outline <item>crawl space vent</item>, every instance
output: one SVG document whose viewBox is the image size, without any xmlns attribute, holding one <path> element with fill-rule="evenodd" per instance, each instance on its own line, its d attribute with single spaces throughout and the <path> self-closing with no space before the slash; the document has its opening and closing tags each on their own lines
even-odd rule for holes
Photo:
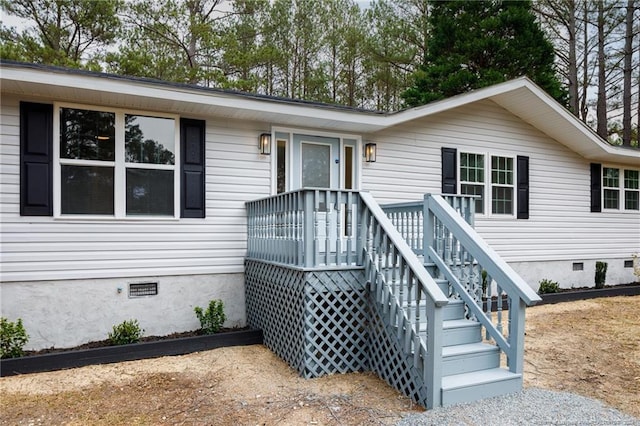
<svg viewBox="0 0 640 426">
<path fill-rule="evenodd" d="M 154 282 L 148 283 L 133 283 L 129 284 L 129 297 L 135 297 L 154 296 L 158 294 L 158 283 Z"/>
</svg>

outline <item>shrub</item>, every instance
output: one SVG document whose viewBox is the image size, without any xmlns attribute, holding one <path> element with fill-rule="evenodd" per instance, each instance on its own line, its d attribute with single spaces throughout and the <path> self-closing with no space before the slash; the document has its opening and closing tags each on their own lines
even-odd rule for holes
<svg viewBox="0 0 640 426">
<path fill-rule="evenodd" d="M 0 358 L 13 358 L 22 356 L 24 353 L 23 348 L 29 338 L 20 318 L 18 318 L 16 322 L 9 321 L 6 317 L 0 317 Z"/>
<path fill-rule="evenodd" d="M 487 293 L 488 281 L 488 273 L 487 271 L 483 269 L 481 272 L 482 284 L 482 296 L 485 297 L 486 297 Z"/>
<path fill-rule="evenodd" d="M 606 274 L 608 265 L 607 262 L 596 261 L 595 280 L 595 288 L 599 289 L 604 288 L 604 286 L 606 278 Z"/>
<path fill-rule="evenodd" d="M 113 326 L 112 331 L 108 335 L 108 339 L 112 345 L 122 345 L 139 342 L 144 330 L 140 328 L 138 321 L 133 319 L 131 320 L 126 320 L 117 325 Z"/>
<path fill-rule="evenodd" d="M 200 322 L 201 326 L 201 331 L 205 334 L 214 334 L 219 331 L 226 319 L 224 312 L 224 305 L 222 301 L 217 299 L 215 300 L 211 300 L 208 307 L 204 312 L 202 308 L 196 306 L 194 309 L 195 314 Z"/>
<path fill-rule="evenodd" d="M 557 293 L 559 290 L 559 285 L 557 282 L 549 280 L 550 279 L 544 279 L 540 281 L 539 285 L 538 294 L 553 293 Z"/>
</svg>

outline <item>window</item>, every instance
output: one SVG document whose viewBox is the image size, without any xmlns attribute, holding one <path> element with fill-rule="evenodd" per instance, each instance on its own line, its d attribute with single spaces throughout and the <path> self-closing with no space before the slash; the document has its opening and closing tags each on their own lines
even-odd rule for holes
<svg viewBox="0 0 640 426">
<path fill-rule="evenodd" d="M 619 209 L 619 169 L 615 168 L 611 168 L 603 167 L 603 201 L 605 209 Z"/>
<path fill-rule="evenodd" d="M 607 167 L 602 167 L 602 192 L 603 208 L 613 210 L 640 210 L 640 171 L 636 170 L 629 170 Z"/>
<path fill-rule="evenodd" d="M 636 170 L 624 170 L 624 196 L 625 210 L 640 210 L 640 171 Z"/>
<path fill-rule="evenodd" d="M 494 215 L 515 215 L 515 174 L 516 174 L 514 157 L 498 156 L 489 156 L 484 154 L 461 152 L 459 160 L 459 170 L 460 194 L 477 196 L 474 211 L 479 214 L 484 214 L 487 210 Z"/>
<path fill-rule="evenodd" d="M 475 203 L 475 213 L 484 214 L 484 184 L 485 180 L 484 161 L 484 154 L 462 153 L 460 155 L 460 172 L 461 194 L 466 195 L 473 195 L 478 196 Z"/>
<path fill-rule="evenodd" d="M 59 150 L 57 158 L 57 174 L 59 178 L 59 201 L 56 205 L 58 215 L 90 215 L 124 217 L 143 216 L 176 217 L 179 205 L 179 175 L 176 165 L 179 141 L 178 120 L 174 117 L 130 113 L 121 111 L 106 111 L 84 107 L 60 106 L 59 111 Z"/>
<path fill-rule="evenodd" d="M 509 157 L 505 157 L 491 156 L 491 180 L 492 202 L 492 208 L 491 212 L 494 214 L 505 214 L 512 215 L 514 211 L 514 173 L 513 158 Z"/>
</svg>

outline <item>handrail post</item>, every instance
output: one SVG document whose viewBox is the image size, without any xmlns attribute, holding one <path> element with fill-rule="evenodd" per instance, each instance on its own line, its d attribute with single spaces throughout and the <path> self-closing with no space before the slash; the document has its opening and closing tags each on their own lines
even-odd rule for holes
<svg viewBox="0 0 640 426">
<path fill-rule="evenodd" d="M 314 235 L 314 204 L 314 197 L 315 191 L 310 190 L 306 190 L 303 195 L 304 205 L 303 209 L 304 213 L 303 231 L 304 251 L 304 267 L 311 267 L 315 266 L 316 259 Z"/>
<path fill-rule="evenodd" d="M 433 213 L 429 210 L 429 205 L 431 194 L 427 193 L 424 195 L 423 210 L 423 219 L 424 223 L 423 236 L 423 253 L 424 263 L 427 264 L 432 263 L 429 254 L 429 247 L 433 247 L 434 243 L 435 222 Z"/>
<path fill-rule="evenodd" d="M 443 331 L 442 326 L 443 317 L 442 313 L 443 309 L 437 309 L 432 300 L 428 299 L 426 306 L 427 312 L 427 339 L 426 343 L 427 347 L 426 363 L 424 371 L 425 375 L 425 385 L 427 389 L 427 410 L 441 405 L 442 367 L 442 335 Z"/>
<path fill-rule="evenodd" d="M 511 298 L 509 306 L 509 340 L 511 351 L 511 355 L 508 359 L 509 369 L 512 373 L 522 374 L 523 370 L 525 325 L 525 314 L 526 304 L 521 298 L 517 297 L 518 298 Z M 513 305 L 517 303 L 517 307 Z"/>
</svg>

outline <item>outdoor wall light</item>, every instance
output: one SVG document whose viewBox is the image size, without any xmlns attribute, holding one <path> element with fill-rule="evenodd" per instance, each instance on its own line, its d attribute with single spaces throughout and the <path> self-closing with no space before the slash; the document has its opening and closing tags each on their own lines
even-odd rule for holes
<svg viewBox="0 0 640 426">
<path fill-rule="evenodd" d="M 270 155 L 271 151 L 271 135 L 268 133 L 264 133 L 259 136 L 259 150 L 262 155 Z"/>
<path fill-rule="evenodd" d="M 368 162 L 376 162 L 376 154 L 377 148 L 375 143 L 366 143 L 364 147 L 364 153 L 365 161 Z"/>
</svg>

